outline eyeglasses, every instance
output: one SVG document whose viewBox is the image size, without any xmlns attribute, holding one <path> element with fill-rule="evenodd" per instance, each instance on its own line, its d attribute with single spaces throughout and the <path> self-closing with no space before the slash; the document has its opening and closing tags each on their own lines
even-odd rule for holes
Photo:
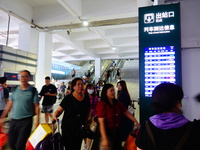
<svg viewBox="0 0 200 150">
<path fill-rule="evenodd" d="M 30 77 L 28 76 L 24 76 L 18 75 L 19 80 L 21 78 L 26 78 L 26 79 Z"/>
</svg>

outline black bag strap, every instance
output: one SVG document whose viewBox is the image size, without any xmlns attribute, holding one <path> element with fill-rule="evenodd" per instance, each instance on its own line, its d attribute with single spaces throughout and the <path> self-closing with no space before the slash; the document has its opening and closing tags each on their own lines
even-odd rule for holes
<svg viewBox="0 0 200 150">
<path fill-rule="evenodd" d="M 116 105 L 117 104 L 113 103 L 113 107 L 114 115 L 114 127 L 117 128 L 116 126 L 117 124 L 117 118 L 116 114 L 117 116 L 116 111 Z"/>
<path fill-rule="evenodd" d="M 145 122 L 147 132 L 148 132 L 150 138 L 153 144 L 156 149 L 157 150 L 157 147 L 155 143 L 154 137 L 149 125 L 148 121 Z"/>
<path fill-rule="evenodd" d="M 92 103 L 90 103 L 91 107 L 89 108 L 93 108 L 94 106 L 95 100 L 95 96 L 92 96 Z M 89 97 L 89 99 L 90 99 L 90 98 Z"/>
<path fill-rule="evenodd" d="M 186 130 L 181 138 L 177 144 L 174 150 L 181 150 L 183 146 L 189 137 L 189 136 L 191 132 L 192 127 L 192 123 L 189 123 Z M 145 122 L 147 131 L 152 142 L 156 149 L 157 150 L 157 146 L 156 146 L 153 134 L 149 125 L 148 121 Z"/>
<path fill-rule="evenodd" d="M 176 146 L 174 150 L 181 150 L 183 146 L 189 137 L 189 136 L 191 132 L 191 130 L 193 126 L 194 125 L 190 122 L 187 127 L 187 128 L 182 137 Z"/>
</svg>

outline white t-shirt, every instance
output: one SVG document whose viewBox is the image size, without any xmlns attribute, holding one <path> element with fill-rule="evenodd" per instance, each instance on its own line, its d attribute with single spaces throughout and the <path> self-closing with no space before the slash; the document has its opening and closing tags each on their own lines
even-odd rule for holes
<svg viewBox="0 0 200 150">
<path fill-rule="evenodd" d="M 55 87 L 58 88 L 59 88 L 59 82 L 55 82 Z"/>
</svg>

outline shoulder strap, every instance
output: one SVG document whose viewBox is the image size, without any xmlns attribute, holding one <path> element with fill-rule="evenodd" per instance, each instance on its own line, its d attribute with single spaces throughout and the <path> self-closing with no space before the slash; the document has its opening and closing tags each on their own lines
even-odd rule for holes
<svg viewBox="0 0 200 150">
<path fill-rule="evenodd" d="M 32 94 L 32 98 L 34 102 L 34 97 L 36 92 L 36 88 L 34 87 L 33 86 L 31 90 Z"/>
<path fill-rule="evenodd" d="M 94 106 L 95 100 L 95 96 L 92 96 L 92 103 L 89 104 L 91 104 L 91 108 L 95 107 Z"/>
<path fill-rule="evenodd" d="M 15 92 L 16 88 L 17 90 L 18 84 L 17 86 L 12 88 L 11 91 L 11 92 Z"/>
<path fill-rule="evenodd" d="M 1 92 L 5 87 L 1 86 L 3 87 L 0 89 Z"/>
<path fill-rule="evenodd" d="M 117 122 L 116 109 L 116 105 L 118 105 L 114 102 L 113 104 L 114 108 L 114 124 L 117 129 Z"/>
<path fill-rule="evenodd" d="M 34 87 L 33 86 L 31 91 L 34 96 L 36 92 L 36 88 Z"/>
<path fill-rule="evenodd" d="M 190 122 L 189 125 L 188 125 L 186 130 L 181 138 L 176 146 L 174 150 L 181 150 L 183 146 L 189 137 L 189 135 L 190 135 L 193 124 Z"/>
<path fill-rule="evenodd" d="M 147 132 L 148 132 L 150 138 L 153 144 L 156 149 L 157 150 L 157 147 L 155 143 L 154 137 L 149 125 L 148 121 L 145 122 Z"/>
<path fill-rule="evenodd" d="M 11 91 L 12 95 L 10 96 L 14 95 L 14 94 L 17 89 L 19 85 L 18 85 L 14 87 L 12 87 Z"/>
<path fill-rule="evenodd" d="M 186 130 L 176 146 L 174 150 L 181 150 L 183 146 L 187 140 L 191 132 L 192 127 L 192 123 L 189 123 L 189 124 Z M 157 150 L 157 148 L 155 142 L 154 137 L 149 125 L 148 121 L 145 122 L 147 131 L 152 142 L 156 149 Z"/>
<path fill-rule="evenodd" d="M 34 96 L 36 92 L 36 88 L 34 87 L 32 87 L 32 93 Z"/>
</svg>

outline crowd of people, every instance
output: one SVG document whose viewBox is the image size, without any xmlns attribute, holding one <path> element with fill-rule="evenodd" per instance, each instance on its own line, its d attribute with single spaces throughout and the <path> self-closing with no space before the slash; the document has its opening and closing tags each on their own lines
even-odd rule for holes
<svg viewBox="0 0 200 150">
<path fill-rule="evenodd" d="M 71 83 L 71 94 L 65 96 L 60 105 L 58 109 L 55 111 L 53 120 L 56 120 L 63 113 L 62 123 L 63 139 L 68 142 L 64 143 L 66 149 L 72 149 L 76 150 L 80 149 L 82 141 L 84 140 L 86 147 L 91 147 L 91 137 L 87 137 L 86 135 L 82 136 L 81 137 L 83 128 L 87 129 L 91 127 L 91 123 L 96 127 L 91 129 L 94 133 L 93 140 L 92 149 L 112 149 L 116 150 L 121 149 L 122 142 L 125 141 L 128 135 L 133 128 L 133 121 L 137 127 L 139 125 L 138 121 L 134 117 L 128 110 L 128 105 L 130 105 L 131 101 L 127 87 L 125 81 L 121 81 L 117 84 L 118 92 L 118 99 L 115 98 L 115 90 L 114 85 L 110 84 L 104 84 L 102 80 L 99 79 L 96 86 L 92 84 L 88 83 L 84 83 L 81 78 L 74 78 Z M 130 120 L 128 123 L 120 120 L 123 120 L 123 115 Z M 102 91 L 100 95 L 99 95 L 97 86 L 101 86 Z M 125 127 L 129 123 L 129 128 Z M 124 131 L 127 133 L 123 135 Z M 125 94 L 128 97 L 124 97 Z M 119 144 L 112 144 L 117 143 Z M 124 126 L 124 128 L 121 127 Z"/>
<path fill-rule="evenodd" d="M 99 79 L 97 84 L 84 83 L 83 79 L 73 77 L 71 81 L 68 82 L 68 88 L 65 84 L 65 82 L 61 82 L 61 85 L 56 79 L 54 84 L 50 83 L 51 79 L 48 75 L 44 80 L 45 84 L 39 93 L 36 88 L 29 84 L 29 82 L 31 75 L 28 70 L 23 70 L 19 72 L 19 77 L 20 85 L 12 89 L 10 98 L 9 95 L 9 91 L 6 87 L 7 77 L 0 77 L 0 128 L 2 127 L 10 111 L 11 111 L 10 115 L 9 136 L 9 144 L 10 148 L 18 150 L 25 150 L 27 140 L 31 133 L 33 122 L 33 116 L 36 116 L 35 124 L 35 128 L 39 125 L 41 118 L 40 112 L 44 114 L 44 119 L 46 123 L 50 123 L 52 120 L 56 120 L 63 112 L 64 114 L 62 119 L 62 135 L 66 149 L 71 149 L 76 150 L 80 149 L 82 141 L 84 141 L 86 147 L 93 147 L 93 149 L 99 149 L 99 147 L 111 147 L 116 145 L 112 144 L 116 139 L 119 143 L 117 148 L 120 149 L 121 142 L 126 139 L 116 135 L 121 135 L 122 131 L 120 130 L 122 114 L 129 118 L 139 127 L 139 124 L 132 114 L 129 113 L 125 104 L 120 98 L 124 90 L 122 84 L 118 85 L 119 92 L 118 94 L 119 100 L 115 98 L 115 92 L 113 84 L 106 84 L 101 80 Z M 61 93 L 61 98 L 60 105 L 57 110 L 53 113 L 53 106 L 56 102 L 58 93 Z M 82 135 L 83 128 L 87 129 L 91 127 L 93 134 L 93 136 Z M 129 95 L 126 86 L 125 91 Z M 40 111 L 40 100 L 42 105 Z M 128 101 L 130 101 L 130 97 L 128 97 Z M 98 92 L 102 90 L 102 93 Z M 93 144 L 91 143 L 93 138 Z"/>
<path fill-rule="evenodd" d="M 134 115 L 129 112 L 128 108 L 131 104 L 131 98 L 125 81 L 121 80 L 117 82 L 116 86 L 118 90 L 117 95 L 115 92 L 115 86 L 109 83 L 105 84 L 99 79 L 96 85 L 88 83 L 85 84 L 82 78 L 73 77 L 72 81 L 68 81 L 68 88 L 63 81 L 59 86 L 58 80 L 55 85 L 50 83 L 50 77 L 45 77 L 45 84 L 39 93 L 36 88 L 29 84 L 29 82 L 31 75 L 28 70 L 23 70 L 19 72 L 19 77 L 20 85 L 12 89 L 11 97 L 6 86 L 7 77 L 0 77 L 0 128 L 2 127 L 10 111 L 13 111 L 10 113 L 9 138 L 8 142 L 10 147 L 14 150 L 25 150 L 28 137 L 30 136 L 33 123 L 33 116 L 35 116 L 35 128 L 39 125 L 41 118 L 40 112 L 44 113 L 44 118 L 46 123 L 57 121 L 59 117 L 63 114 L 61 127 L 62 131 L 62 137 L 64 149 L 76 150 L 80 150 L 83 142 L 86 150 L 92 149 L 97 150 L 121 150 L 123 144 L 134 127 L 140 129 L 136 140 L 136 144 L 139 150 L 152 150 L 157 149 L 168 150 L 177 147 L 182 148 L 179 150 L 192 149 L 199 149 L 200 145 L 198 141 L 199 137 L 199 127 L 200 121 L 191 122 L 182 115 L 181 107 L 182 107 L 181 101 L 183 97 L 183 91 L 180 87 L 172 83 L 162 83 L 155 88 L 152 95 L 152 107 L 155 112 L 155 115 L 151 117 L 144 123 L 140 126 Z M 53 112 L 53 106 L 56 102 L 58 91 L 61 92 L 62 96 L 59 107 Z M 101 93 L 98 92 L 98 86 L 101 86 Z M 40 102 L 42 98 L 42 109 L 40 110 Z"/>
</svg>

